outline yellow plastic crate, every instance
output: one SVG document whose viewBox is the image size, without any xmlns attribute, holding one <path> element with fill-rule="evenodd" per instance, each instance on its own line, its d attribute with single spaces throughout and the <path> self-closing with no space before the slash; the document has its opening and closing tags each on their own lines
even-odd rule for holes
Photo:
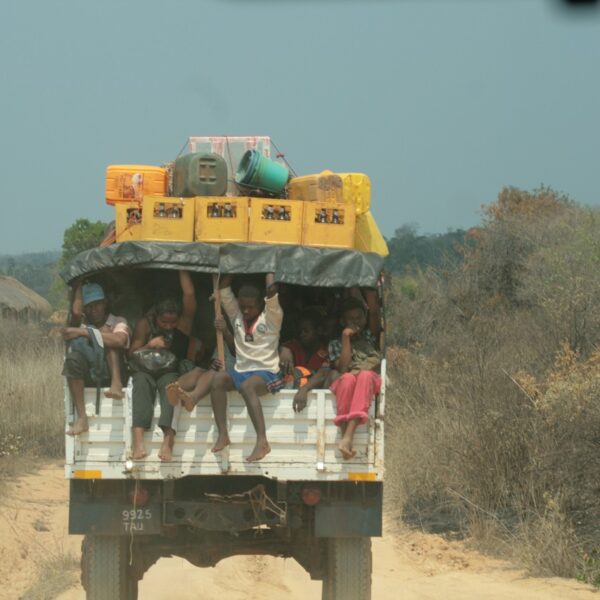
<svg viewBox="0 0 600 600">
<path fill-rule="evenodd" d="M 314 202 L 318 201 L 333 202 L 343 202 L 343 181 L 339 174 L 326 170 L 319 174 L 314 174 L 292 178 L 288 183 L 288 197 L 296 199 Z"/>
<path fill-rule="evenodd" d="M 142 214 L 143 210 L 140 203 L 120 203 L 115 205 L 115 233 L 117 242 L 121 242 L 139 240 L 143 240 L 142 223 Z"/>
<path fill-rule="evenodd" d="M 248 242 L 248 213 L 249 197 L 221 197 L 211 196 L 209 197 L 198 197 L 194 198 L 196 209 L 194 233 L 194 239 L 198 241 L 218 243 L 233 242 Z"/>
<path fill-rule="evenodd" d="M 366 174 L 358 173 L 337 173 L 342 181 L 342 194 L 344 202 L 354 204 L 357 216 L 363 214 L 370 210 L 371 188 L 370 178 Z"/>
<path fill-rule="evenodd" d="M 154 196 L 144 196 L 143 207 L 142 232 L 144 240 L 161 241 L 193 241 L 194 231 L 194 199 Z"/>
<path fill-rule="evenodd" d="M 355 238 L 354 245 L 355 249 L 365 252 L 373 252 L 385 257 L 390 253 L 384 238 L 381 233 L 370 211 L 361 214 L 356 216 Z"/>
<path fill-rule="evenodd" d="M 299 200 L 280 199 L 250 198 L 249 242 L 280 244 L 302 244 L 302 236 L 304 202 Z"/>
<path fill-rule="evenodd" d="M 141 202 L 144 195 L 153 195 L 166 196 L 168 187 L 168 177 L 167 170 L 161 167 L 142 165 L 109 165 L 106 170 L 105 193 L 106 202 L 110 205 L 122 203 Z"/>
<path fill-rule="evenodd" d="M 355 225 L 356 217 L 354 207 L 350 205 L 333 202 L 306 202 L 304 207 L 302 244 L 310 246 L 349 248 L 354 248 Z"/>
</svg>

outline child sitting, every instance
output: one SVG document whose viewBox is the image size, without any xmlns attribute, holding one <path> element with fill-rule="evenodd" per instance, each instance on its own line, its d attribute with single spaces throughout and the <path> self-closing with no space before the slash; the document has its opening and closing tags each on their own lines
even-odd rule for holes
<svg viewBox="0 0 600 600">
<path fill-rule="evenodd" d="M 322 316 L 316 308 L 310 308 L 303 311 L 299 316 L 297 328 L 297 337 L 284 343 L 280 350 L 280 358 L 286 372 L 293 366 L 302 366 L 314 372 L 329 363 L 328 355 L 326 346 L 322 341 L 320 332 L 321 328 Z"/>
<path fill-rule="evenodd" d="M 284 343 L 280 350 L 280 358 L 283 370 L 287 375 L 286 380 L 290 379 L 293 386 L 298 389 L 293 401 L 294 412 L 299 412 L 303 410 L 306 404 L 309 391 L 323 385 L 329 372 L 329 358 L 326 345 L 322 341 L 321 337 L 323 318 L 318 309 L 310 308 L 303 311 L 300 315 L 298 323 L 298 334 L 297 338 Z"/>
<path fill-rule="evenodd" d="M 341 306 L 341 317 L 343 328 L 341 339 L 333 340 L 329 345 L 329 354 L 332 365 L 341 375 L 329 386 L 336 397 L 337 415 L 334 421 L 342 429 L 342 438 L 338 448 L 346 460 L 353 458 L 356 454 L 352 447 L 354 433 L 358 425 L 367 422 L 369 407 L 374 396 L 380 391 L 381 379 L 377 372 L 381 362 L 381 355 L 377 348 L 376 336 L 379 332 L 379 308 L 375 291 L 368 291 L 367 300 L 370 310 L 369 318 L 371 329 L 367 328 L 367 310 L 362 300 L 351 296 Z"/>
<path fill-rule="evenodd" d="M 218 371 L 213 375 L 211 387 L 211 400 L 218 432 L 218 438 L 212 450 L 217 453 L 230 444 L 227 428 L 226 415 L 227 392 L 236 389 L 241 393 L 257 435 L 256 444 L 251 454 L 245 459 L 249 462 L 258 461 L 265 457 L 271 450 L 267 440 L 265 423 L 259 397 L 269 392 L 275 393 L 281 389 L 284 383 L 280 372 L 278 351 L 280 330 L 284 314 L 280 306 L 273 273 L 267 273 L 266 278 L 267 298 L 263 298 L 258 288 L 253 285 L 244 285 L 240 288 L 236 299 L 230 287 L 231 276 L 223 276 L 220 284 L 222 305 L 233 327 L 236 353 L 236 360 L 234 368 L 228 371 Z"/>
</svg>

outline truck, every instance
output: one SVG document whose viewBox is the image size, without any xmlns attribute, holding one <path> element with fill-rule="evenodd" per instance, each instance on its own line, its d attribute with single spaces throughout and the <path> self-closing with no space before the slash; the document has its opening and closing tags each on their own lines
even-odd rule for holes
<svg viewBox="0 0 600 600">
<path fill-rule="evenodd" d="M 272 452 L 259 462 L 245 462 L 256 437 L 242 398 L 235 391 L 228 394 L 228 420 L 231 445 L 219 453 L 210 452 L 217 435 L 209 400 L 202 400 L 192 412 L 177 409 L 179 421 L 172 462 L 161 462 L 157 455 L 163 434 L 157 426 L 158 402 L 152 427 L 144 441 L 149 454 L 144 460 L 131 459 L 131 383 L 122 400 L 106 398 L 91 387 L 84 390 L 90 431 L 76 437 L 66 436 L 65 475 L 69 482 L 69 534 L 83 535 L 81 576 L 88 600 L 132 600 L 138 598 L 138 585 L 147 570 L 162 557 L 179 556 L 199 567 L 209 567 L 233 555 L 269 555 L 294 558 L 315 580 L 321 580 L 323 600 L 368 600 L 371 596 L 371 536 L 381 536 L 384 469 L 384 424 L 386 388 L 385 357 L 381 363 L 382 389 L 371 404 L 368 422 L 357 429 L 354 440 L 355 457 L 344 461 L 336 447 L 340 435 L 334 423 L 335 398 L 327 388 L 311 391 L 306 409 L 298 413 L 291 407 L 295 390 L 288 389 L 260 398 Z M 182 268 L 192 273 L 197 291 L 200 321 L 211 324 L 211 279 L 214 273 L 250 276 L 273 271 L 276 281 L 294 290 L 308 287 L 326 288 L 328 293 L 339 293 L 343 288 L 366 287 L 381 289 L 382 257 L 354 250 L 286 245 L 131 241 L 85 251 L 65 266 L 62 275 L 69 286 L 86 279 L 100 283 L 106 289 L 113 314 L 125 315 L 131 322 L 140 316 L 158 281 L 166 282 Z M 65 384 L 65 423 L 74 419 L 73 404 Z"/>
</svg>

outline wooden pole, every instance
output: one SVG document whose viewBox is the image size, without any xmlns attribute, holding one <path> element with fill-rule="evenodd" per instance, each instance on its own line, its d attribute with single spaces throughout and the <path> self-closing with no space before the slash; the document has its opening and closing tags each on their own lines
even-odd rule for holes
<svg viewBox="0 0 600 600">
<path fill-rule="evenodd" d="M 213 274 L 213 287 L 214 309 L 216 318 L 221 318 L 222 316 L 219 283 L 219 274 Z M 224 352 L 224 345 L 223 332 L 218 330 L 216 331 L 217 349 L 217 355 L 224 368 L 225 363 Z"/>
</svg>

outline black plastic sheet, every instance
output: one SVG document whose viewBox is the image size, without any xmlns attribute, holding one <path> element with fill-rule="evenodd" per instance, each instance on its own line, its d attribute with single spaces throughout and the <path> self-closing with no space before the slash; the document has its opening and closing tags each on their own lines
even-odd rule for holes
<svg viewBox="0 0 600 600">
<path fill-rule="evenodd" d="M 120 243 L 101 248 L 96 248 L 80 253 L 65 266 L 61 272 L 62 277 L 68 285 L 77 279 L 117 268 L 185 269 L 193 272 L 244 274 L 274 272 L 276 281 L 299 285 L 329 287 L 374 286 L 383 266 L 383 257 L 373 253 L 364 253 L 353 250 L 311 247 L 298 245 L 273 245 L 240 243 L 210 244 L 197 242 L 191 243 L 137 241 Z"/>
</svg>

